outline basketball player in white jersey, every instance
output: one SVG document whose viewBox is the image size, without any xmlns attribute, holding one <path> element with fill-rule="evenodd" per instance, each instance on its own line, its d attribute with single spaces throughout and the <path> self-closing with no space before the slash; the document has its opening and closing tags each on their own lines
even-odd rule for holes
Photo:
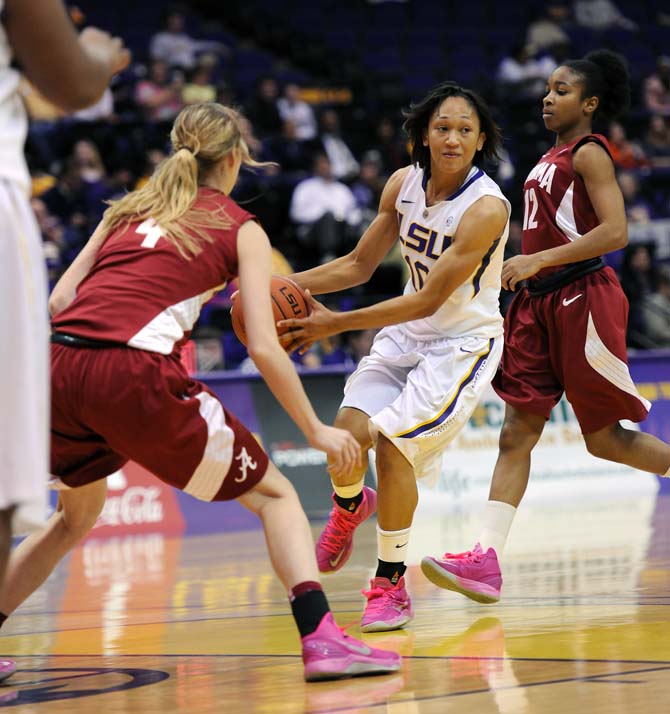
<svg viewBox="0 0 670 714">
<path fill-rule="evenodd" d="M 364 485 L 365 466 L 347 479 L 334 479 L 334 508 L 316 547 L 320 571 L 330 573 L 342 567 L 351 553 L 354 528 L 378 508 L 378 565 L 360 627 L 365 632 L 399 629 L 412 619 L 412 608 L 403 577 L 410 529 L 417 500 L 416 478 L 428 477 L 439 468 L 441 454 L 469 419 L 482 393 L 495 374 L 502 351 L 503 323 L 498 304 L 504 246 L 507 239 L 510 205 L 496 184 L 478 167 L 483 160 L 495 157 L 500 146 L 500 133 L 484 101 L 473 92 L 449 82 L 436 87 L 407 113 L 404 127 L 410 137 L 413 164 L 397 171 L 388 181 L 382 196 L 378 215 L 350 254 L 292 277 L 313 294 L 331 293 L 366 282 L 398 239 L 411 276 L 402 296 L 366 308 L 344 313 L 332 312 L 312 299 L 314 311 L 305 321 L 289 320 L 279 323 L 297 328 L 290 338 L 302 337 L 302 345 L 347 330 L 381 327 L 368 357 L 364 358 L 348 381 L 336 424 L 353 432 L 364 452 L 375 446 L 379 494 Z"/>
<path fill-rule="evenodd" d="M 95 102 L 103 93 L 112 75 L 126 67 L 130 58 L 121 41 L 91 27 L 77 36 L 61 0 L 0 0 L 1 23 L 0 28 L 0 306 L 0 385 L 3 403 L 0 415 L 0 584 L 3 578 L 12 533 L 34 527 L 45 519 L 48 466 L 48 426 L 49 422 L 47 281 L 40 235 L 29 204 L 30 179 L 23 152 L 28 120 L 17 92 L 20 74 L 10 66 L 14 55 L 29 79 L 45 97 L 66 111 L 84 108 Z M 0 682 L 15 670 L 14 662 L 0 659 Z"/>
</svg>

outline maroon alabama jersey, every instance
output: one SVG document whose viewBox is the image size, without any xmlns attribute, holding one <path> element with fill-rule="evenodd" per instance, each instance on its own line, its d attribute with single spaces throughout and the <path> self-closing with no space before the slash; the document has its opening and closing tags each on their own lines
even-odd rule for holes
<svg viewBox="0 0 670 714">
<path fill-rule="evenodd" d="M 594 134 L 577 139 L 573 142 L 552 148 L 543 155 L 528 176 L 524 184 L 524 213 L 522 243 L 522 254 L 531 254 L 565 244 L 578 239 L 598 225 L 599 221 L 588 196 L 584 181 L 573 169 L 573 155 L 578 148 L 588 142 L 594 142 L 600 145 L 610 154 L 605 137 Z M 553 266 L 540 271 L 535 278 L 541 278 L 559 270 L 564 266 Z"/>
<path fill-rule="evenodd" d="M 94 340 L 115 342 L 151 352 L 168 354 L 185 342 L 205 303 L 239 273 L 236 243 L 239 226 L 254 217 L 221 192 L 208 188 L 200 188 L 195 207 L 213 214 L 219 213 L 234 224 L 229 228 L 208 229 L 213 242 L 201 242 L 202 251 L 189 260 L 183 257 L 172 243 L 164 238 L 160 227 L 152 218 L 122 226 L 112 232 L 101 247 L 91 270 L 78 286 L 76 296 L 72 303 L 52 320 L 52 327 L 56 331 Z"/>
</svg>

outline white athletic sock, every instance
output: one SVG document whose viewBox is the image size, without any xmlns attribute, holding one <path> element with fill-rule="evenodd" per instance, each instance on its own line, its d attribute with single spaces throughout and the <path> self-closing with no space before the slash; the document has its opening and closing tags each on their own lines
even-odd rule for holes
<svg viewBox="0 0 670 714">
<path fill-rule="evenodd" d="M 409 538 L 411 528 L 394 531 L 386 531 L 377 526 L 378 559 L 388 562 L 405 562 Z"/>
<path fill-rule="evenodd" d="M 487 504 L 484 517 L 484 525 L 480 535 L 479 542 L 484 553 L 491 547 L 495 550 L 497 555 L 501 556 L 517 509 L 513 506 L 504 502 L 490 500 Z"/>
<path fill-rule="evenodd" d="M 350 485 L 340 486 L 331 481 L 333 489 L 337 496 L 344 498 L 353 498 L 362 492 L 364 485 L 364 475 L 359 482 Z"/>
</svg>

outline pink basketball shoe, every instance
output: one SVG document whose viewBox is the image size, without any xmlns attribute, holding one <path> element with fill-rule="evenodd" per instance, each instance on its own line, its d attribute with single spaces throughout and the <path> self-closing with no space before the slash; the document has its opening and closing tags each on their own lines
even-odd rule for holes
<svg viewBox="0 0 670 714">
<path fill-rule="evenodd" d="M 478 542 L 473 550 L 458 554 L 446 553 L 442 559 L 427 557 L 423 558 L 421 564 L 422 571 L 429 580 L 440 587 L 460 593 L 471 599 L 481 603 L 494 603 L 499 601 L 502 582 L 502 578 L 497 555 L 494 549 L 490 548 L 484 554 Z"/>
<path fill-rule="evenodd" d="M 2 682 L 11 676 L 15 672 L 17 668 L 15 662 L 11 660 L 7 659 L 0 659 L 0 682 Z"/>
<path fill-rule="evenodd" d="M 304 666 L 304 677 L 306 681 L 313 681 L 389 673 L 400 669 L 403 660 L 397 653 L 373 648 L 362 642 L 345 634 L 336 624 L 330 611 L 324 616 L 316 631 L 302 638 L 302 655 Z"/>
<path fill-rule="evenodd" d="M 371 589 L 367 591 L 362 591 L 368 601 L 361 620 L 361 632 L 378 632 L 399 629 L 411 621 L 413 617 L 413 612 L 410 598 L 405 588 L 405 580 L 402 576 L 394 586 L 388 578 L 376 577 L 371 581 Z"/>
<path fill-rule="evenodd" d="M 333 498 L 334 507 L 331 511 L 329 519 L 316 544 L 316 553 L 319 571 L 323 573 L 336 572 L 347 562 L 351 554 L 353 546 L 353 534 L 356 527 L 374 513 L 376 509 L 377 495 L 375 490 L 368 487 L 363 487 L 363 500 L 355 511 L 351 513 L 340 507 Z"/>
</svg>

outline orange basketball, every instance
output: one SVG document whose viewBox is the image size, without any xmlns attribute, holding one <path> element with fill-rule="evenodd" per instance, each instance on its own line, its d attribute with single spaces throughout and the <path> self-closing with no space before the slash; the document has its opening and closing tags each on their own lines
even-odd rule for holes
<svg viewBox="0 0 670 714">
<path fill-rule="evenodd" d="M 300 286 L 290 279 L 282 276 L 273 276 L 271 280 L 271 296 L 275 321 L 292 318 L 300 318 L 307 317 L 310 313 L 310 309 L 306 295 Z M 233 329 L 238 339 L 246 346 L 247 338 L 242 309 L 236 298 L 231 308 L 231 316 Z M 284 334 L 291 328 L 277 328 L 278 335 Z M 293 349 L 294 345 L 291 343 L 285 347 L 286 351 Z"/>
</svg>

